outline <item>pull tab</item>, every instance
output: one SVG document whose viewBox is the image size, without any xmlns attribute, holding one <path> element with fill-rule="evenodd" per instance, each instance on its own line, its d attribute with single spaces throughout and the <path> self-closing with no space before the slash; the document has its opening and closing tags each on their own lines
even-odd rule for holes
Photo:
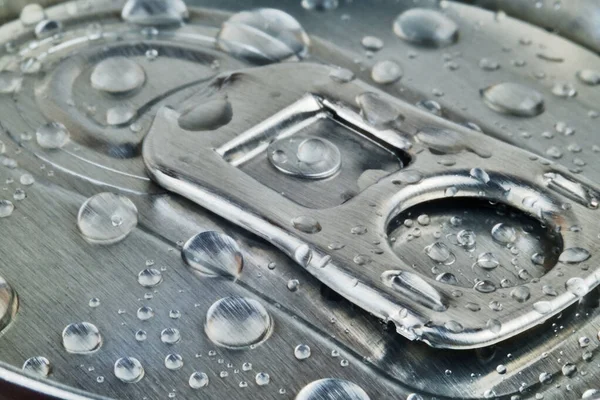
<svg viewBox="0 0 600 400">
<path fill-rule="evenodd" d="M 512 146 L 446 120 L 390 96 L 358 80 L 343 82 L 331 78 L 330 67 L 301 63 L 263 67 L 221 76 L 177 107 L 160 109 L 144 142 L 143 157 L 153 179 L 166 188 L 189 199 L 271 242 L 330 288 L 367 311 L 395 325 L 398 333 L 410 339 L 421 339 L 433 347 L 464 349 L 486 346 L 518 334 L 556 314 L 598 285 L 600 272 L 586 263 L 598 250 L 593 239 L 597 185 L 575 178 L 568 171 Z M 225 116 L 220 124 L 198 124 L 190 130 L 188 111 L 204 109 Z M 436 239 L 427 243 L 421 241 L 427 234 Z M 223 109 L 215 111 L 215 104 L 224 104 Z"/>
</svg>

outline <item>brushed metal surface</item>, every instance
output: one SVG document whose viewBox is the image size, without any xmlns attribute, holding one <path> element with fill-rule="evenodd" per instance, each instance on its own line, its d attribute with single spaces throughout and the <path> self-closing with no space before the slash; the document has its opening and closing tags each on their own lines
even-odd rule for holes
<svg viewBox="0 0 600 400">
<path fill-rule="evenodd" d="M 127 27 L 118 19 L 122 1 L 80 2 L 80 16 L 72 16 L 64 5 L 46 11 L 51 17 L 73 20 L 65 25 L 74 38 L 86 37 L 93 22 L 103 21 L 106 33 L 125 28 L 125 39 L 116 45 L 113 37 L 63 48 L 45 63 L 49 73 L 25 77 L 20 94 L 0 96 L 5 155 L 18 161 L 18 169 L 0 167 L 3 180 L 12 179 L 2 197 L 11 198 L 24 171 L 35 175 L 36 183 L 24 188 L 27 195 L 9 218 L 0 220 L 0 275 L 19 293 L 21 305 L 13 324 L 0 336 L 0 359 L 19 368 L 29 356 L 45 355 L 54 366 L 50 379 L 78 388 L 114 398 L 167 398 L 170 392 L 178 398 L 292 398 L 309 382 L 326 377 L 344 378 L 361 386 L 372 399 L 397 399 L 417 392 L 424 398 L 509 398 L 518 394 L 521 398 L 576 399 L 598 386 L 600 375 L 597 358 L 599 319 L 597 290 L 556 318 L 521 335 L 488 348 L 464 351 L 440 350 L 403 339 L 372 316 L 342 300 L 272 246 L 178 196 L 169 194 L 149 181 L 137 148 L 117 156 L 107 151 L 110 139 L 139 143 L 150 124 L 168 86 L 181 89 L 173 95 L 189 96 L 185 84 L 212 77 L 210 63 L 218 57 L 223 72 L 247 65 L 213 49 L 214 39 L 228 13 L 259 6 L 281 8 L 296 18 L 311 36 L 311 59 L 350 68 L 361 79 L 372 84 L 369 67 L 378 60 L 397 59 L 405 74 L 398 83 L 378 88 L 411 103 L 433 98 L 442 105 L 444 116 L 456 122 L 474 121 L 489 135 L 543 156 L 552 145 L 564 153 L 558 162 L 592 181 L 600 181 L 595 120 L 587 114 L 598 105 L 597 89 L 580 84 L 574 74 L 580 68 L 600 69 L 597 56 L 559 37 L 509 18 L 497 22 L 492 13 L 471 7 L 451 4 L 446 11 L 460 26 L 460 41 L 444 49 L 420 49 L 402 41 L 391 31 L 394 18 L 411 3 L 343 1 L 336 10 L 325 12 L 308 11 L 297 1 L 198 1 L 187 26 L 152 39 L 143 38 L 138 27 Z M 137 133 L 124 126 L 121 135 L 113 129 L 87 130 L 93 117 L 86 114 L 87 105 L 104 112 L 111 102 L 75 83 L 75 103 L 65 110 L 62 105 L 70 87 L 52 87 L 43 80 L 60 66 L 89 68 L 97 54 L 131 54 L 135 44 L 142 44 L 133 54 L 142 63 L 147 41 L 152 46 L 166 45 L 168 57 L 145 64 L 150 84 L 144 97 L 159 99 L 140 116 L 143 130 Z M 273 335 L 256 349 L 240 352 L 219 349 L 206 338 L 202 326 L 206 311 L 213 302 L 229 294 L 253 297 L 266 306 L 275 322 Z M 86 198 L 101 191 L 117 191 L 130 197 L 139 210 L 139 226 L 123 242 L 109 247 L 91 246 L 77 231 L 76 214 Z M 177 244 L 204 230 L 224 231 L 239 242 L 247 262 L 238 281 L 195 278 L 181 260 Z M 525 83 L 543 93 L 547 110 L 536 118 L 524 119 L 498 114 L 481 102 L 479 89 L 504 81 Z M 97 324 L 106 340 L 99 352 L 85 357 L 68 354 L 61 348 L 60 333 L 68 323 L 89 320 Z M 39 149 L 30 135 L 49 117 L 72 123 L 74 146 L 51 154 Z M 147 374 L 138 384 L 125 385 L 112 375 L 113 361 L 127 354 L 141 359 Z M 163 281 L 149 301 L 135 279 L 149 259 L 166 268 Z M 17 22 L 0 28 L 1 39 L 23 44 L 34 37 Z M 573 82 L 579 95 L 568 99 L 552 96 L 551 87 L 556 80 Z M 175 325 L 183 333 L 181 342 L 170 347 L 159 340 L 161 329 Z M 209 386 L 196 393 L 186 383 L 194 369 L 208 373 Z M 363 35 L 375 35 L 384 41 L 384 47 L 370 58 L 360 43 Z M 163 365 L 164 357 L 173 351 L 184 356 L 184 368 L 169 372 Z M 135 318 L 136 309 L 145 303 L 155 308 L 156 316 L 146 323 Z M 312 348 L 311 358 L 301 362 L 294 357 L 294 348 L 303 342 Z M 565 61 L 557 63 L 537 57 L 541 46 L 559 53 Z M 485 71 L 477 65 L 482 57 L 497 59 L 501 66 L 497 71 Z M 0 61 L 3 70 L 19 68 L 15 54 L 4 54 Z M 52 45 L 50 40 L 35 48 L 24 46 L 22 56 L 41 54 Z M 269 372 L 272 382 L 260 387 L 253 382 L 256 372 Z M 579 369 L 574 377 L 562 376 L 561 367 L 569 361 Z M 555 126 L 560 121 L 575 129 L 573 136 L 557 132 Z M 134 331 L 143 328 L 149 333 L 146 342 L 135 342 Z M 289 279 L 298 279 L 301 285 L 295 293 L 287 288 Z M 99 297 L 102 305 L 93 309 L 87 305 L 90 298 Z M 541 373 L 553 374 L 553 383 L 540 383 Z M 171 309 L 181 310 L 182 317 L 175 321 L 168 317 Z M 12 381 L 22 378 L 3 372 L 2 379 Z M 450 58 L 460 67 L 451 71 L 446 64 Z M 252 371 L 242 371 L 245 361 L 253 363 Z M 49 95 L 34 98 L 34 87 Z M 495 371 L 499 364 L 507 366 L 504 375 Z M 518 169 L 520 160 L 513 157 L 511 168 Z M 512 61 L 525 60 L 526 66 L 514 66 Z M 580 343 L 582 336 L 591 340 L 584 348 Z M 531 40 L 531 45 L 520 44 L 523 36 Z M 220 371 L 228 371 L 228 377 L 220 378 Z M 169 73 L 177 62 L 177 74 Z M 178 56 L 194 52 L 191 58 Z"/>
</svg>

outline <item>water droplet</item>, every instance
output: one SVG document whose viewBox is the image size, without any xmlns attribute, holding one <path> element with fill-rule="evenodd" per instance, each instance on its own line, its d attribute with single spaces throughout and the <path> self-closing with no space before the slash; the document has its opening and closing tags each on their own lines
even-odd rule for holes
<svg viewBox="0 0 600 400">
<path fill-rule="evenodd" d="M 445 328 L 449 331 L 455 333 L 459 333 L 463 331 L 464 329 L 463 325 L 458 322 L 453 320 L 448 320 L 444 325 Z"/>
<path fill-rule="evenodd" d="M 36 132 L 36 136 L 37 142 L 42 148 L 49 149 L 57 149 L 62 147 L 66 144 L 69 139 L 69 133 L 65 126 L 60 123 L 56 122 L 50 122 L 39 127 Z"/>
<path fill-rule="evenodd" d="M 178 24 L 188 17 L 188 10 L 183 0 L 128 0 L 125 4 L 122 10 L 121 16 L 124 21 L 134 24 L 156 26 Z"/>
<path fill-rule="evenodd" d="M 269 384 L 270 380 L 270 378 L 269 374 L 262 372 L 260 372 L 256 374 L 255 379 L 257 385 L 259 386 L 263 386 Z"/>
<path fill-rule="evenodd" d="M 459 282 L 458 281 L 455 275 L 451 273 L 447 272 L 443 273 L 442 273 L 437 276 L 436 277 L 436 281 L 441 282 L 446 284 L 455 285 Z"/>
<path fill-rule="evenodd" d="M 140 320 L 144 321 L 154 317 L 154 312 L 152 308 L 147 306 L 141 306 L 137 311 L 137 316 Z"/>
<path fill-rule="evenodd" d="M 484 252 L 486 253 L 481 253 L 477 258 L 476 265 L 486 270 L 492 270 L 499 266 L 500 263 L 494 254 L 490 252 Z"/>
<path fill-rule="evenodd" d="M 299 360 L 304 360 L 310 357 L 311 353 L 311 350 L 309 346 L 304 344 L 299 344 L 294 350 L 294 356 Z"/>
<path fill-rule="evenodd" d="M 308 52 L 309 37 L 297 20 L 288 14 L 278 10 L 265 8 L 241 12 L 234 15 L 223 24 L 217 39 L 218 46 L 223 50 L 235 56 L 252 62 L 264 64 L 286 60 L 298 60 L 304 58 Z"/>
<path fill-rule="evenodd" d="M 479 62 L 479 66 L 484 70 L 488 71 L 492 71 L 496 70 L 500 68 L 500 65 L 497 61 L 486 58 L 482 58 Z"/>
<path fill-rule="evenodd" d="M 573 85 L 569 83 L 563 82 L 556 82 L 553 86 L 551 91 L 555 96 L 563 98 L 568 98 L 573 97 L 577 95 L 577 91 Z"/>
<path fill-rule="evenodd" d="M 117 194 L 105 192 L 93 196 L 84 202 L 79 211 L 77 219 L 77 224 L 79 229 L 83 236 L 88 242 L 98 244 L 110 244 L 115 243 L 123 239 L 136 227 L 138 220 L 137 209 L 131 200 L 124 196 Z M 114 224 L 115 218 L 119 219 L 121 223 L 117 225 Z"/>
<path fill-rule="evenodd" d="M 220 275 L 238 277 L 242 271 L 244 262 L 242 253 L 236 241 L 227 235 L 213 231 L 204 231 L 189 239 L 184 245 L 182 251 L 182 258 L 190 268 L 204 276 L 218 276 Z"/>
<path fill-rule="evenodd" d="M 563 375 L 568 377 L 572 377 L 577 371 L 577 366 L 571 363 L 567 363 L 563 365 L 561 369 Z"/>
<path fill-rule="evenodd" d="M 208 386 L 209 382 L 209 379 L 207 374 L 206 373 L 195 371 L 197 372 L 192 373 L 189 379 L 189 386 L 193 389 L 199 389 Z"/>
<path fill-rule="evenodd" d="M 383 60 L 385 61 L 380 61 L 375 64 L 372 69 L 371 74 L 372 79 L 377 83 L 382 84 L 389 84 L 393 83 L 397 81 L 402 77 L 403 73 L 402 69 L 396 62 L 389 60 Z"/>
<path fill-rule="evenodd" d="M 118 105 L 107 110 L 106 117 L 106 121 L 108 125 L 115 126 L 129 124 L 136 115 L 136 110 L 132 108 L 128 105 Z"/>
<path fill-rule="evenodd" d="M 505 244 L 509 244 L 515 242 L 517 235 L 515 228 L 511 226 L 504 223 L 499 223 L 494 226 L 491 231 L 491 236 L 492 234 L 493 239 L 500 243 Z"/>
<path fill-rule="evenodd" d="M 441 116 L 442 114 L 442 106 L 437 102 L 433 100 L 422 100 L 417 103 L 416 106 L 434 115 Z"/>
<path fill-rule="evenodd" d="M 490 178 L 486 171 L 480 168 L 475 168 L 471 169 L 470 174 L 470 176 L 479 181 L 482 183 L 487 184 L 490 180 Z"/>
<path fill-rule="evenodd" d="M 96 326 L 88 322 L 82 322 L 80 323 L 71 323 L 65 327 L 62 333 L 62 338 L 63 346 L 67 352 L 75 354 L 88 354 L 96 351 L 102 346 L 102 338 L 98 329 Z"/>
<path fill-rule="evenodd" d="M 444 243 L 440 242 L 435 242 L 425 248 L 425 252 L 430 258 L 436 262 L 441 263 L 445 263 L 454 256 L 452 255 L 450 250 Z"/>
<path fill-rule="evenodd" d="M 303 178 L 316 179 L 322 179 L 334 175 L 341 167 L 341 155 L 338 147 L 329 141 L 318 137 L 309 136 L 307 137 L 293 137 L 276 140 L 270 143 L 267 150 L 269 160 L 273 166 L 283 173 Z"/>
<path fill-rule="evenodd" d="M 355 77 L 354 73 L 350 70 L 345 68 L 337 67 L 332 67 L 332 68 L 329 74 L 329 77 L 336 82 L 341 83 L 347 83 L 353 80 Z"/>
<path fill-rule="evenodd" d="M 393 28 L 395 33 L 401 38 L 409 42 L 425 46 L 438 47 L 443 47 L 455 43 L 458 39 L 458 28 L 457 24 L 444 14 L 436 10 L 421 8 L 411 8 L 398 16 L 394 22 Z"/>
<path fill-rule="evenodd" d="M 383 283 L 405 296 L 423 305 L 436 311 L 445 311 L 447 307 L 444 303 L 441 294 L 421 277 L 417 274 L 405 271 L 386 271 L 380 276 Z"/>
<path fill-rule="evenodd" d="M 340 379 L 332 378 L 328 378 L 312 382 L 304 387 L 297 395 L 295 400 L 370 400 L 369 396 L 366 393 L 361 387 L 352 382 Z"/>
<path fill-rule="evenodd" d="M 62 29 L 62 22 L 55 20 L 47 19 L 41 21 L 37 23 L 34 31 L 37 38 L 42 39 L 58 34 Z"/>
<path fill-rule="evenodd" d="M 600 84 L 600 71 L 592 70 L 588 69 L 584 69 L 577 72 L 577 76 L 581 82 L 585 83 L 585 84 L 594 86 Z"/>
<path fill-rule="evenodd" d="M 241 349 L 256 345 L 262 342 L 268 338 L 272 330 L 273 323 L 271 317 L 263 305 L 253 299 L 238 297 L 228 297 L 219 300 L 212 305 L 207 312 L 205 323 L 205 331 L 210 340 L 217 345 L 228 348 L 235 349 Z"/>
<path fill-rule="evenodd" d="M 571 264 L 577 264 L 587 260 L 592 256 L 586 249 L 578 247 L 574 247 L 572 248 L 568 248 L 563 251 L 559 257 L 559 261 L 564 263 Z"/>
<path fill-rule="evenodd" d="M 552 312 L 553 308 L 551 303 L 547 301 L 540 301 L 533 304 L 533 306 L 534 310 L 543 315 L 550 314 L 548 313 Z"/>
<path fill-rule="evenodd" d="M 297 291 L 299 287 L 299 281 L 296 279 L 292 279 L 288 281 L 287 286 L 288 290 L 292 291 L 293 292 Z"/>
<path fill-rule="evenodd" d="M 566 289 L 577 296 L 582 297 L 586 295 L 589 291 L 589 288 L 585 282 L 582 278 L 575 277 L 568 280 L 565 285 Z"/>
<path fill-rule="evenodd" d="M 92 308 L 95 308 L 99 306 L 100 304 L 100 299 L 96 298 L 91 298 L 88 303 L 88 306 Z"/>
<path fill-rule="evenodd" d="M 140 362 L 136 358 L 130 357 L 124 357 L 117 360 L 114 365 L 114 373 L 117 378 L 123 382 L 128 383 L 135 383 L 139 381 L 143 378 L 144 374 L 144 369 Z"/>
<path fill-rule="evenodd" d="M 312 217 L 308 216 L 300 216 L 293 219 L 292 222 L 294 228 L 302 232 L 310 234 L 316 233 L 321 231 L 321 226 L 317 220 Z"/>
<path fill-rule="evenodd" d="M 144 70 L 138 63 L 131 59 L 121 56 L 117 56 L 103 60 L 96 65 L 91 75 L 91 84 L 95 89 L 112 94 L 121 94 L 133 91 L 139 88 L 145 83 L 146 77 Z"/>
<path fill-rule="evenodd" d="M 364 92 L 356 97 L 356 101 L 361 110 L 361 115 L 365 121 L 376 127 L 383 127 L 394 123 L 402 119 L 402 117 L 398 109 L 392 104 L 377 94 L 370 92 Z"/>
<path fill-rule="evenodd" d="M 12 214 L 14 210 L 14 206 L 12 202 L 8 200 L 0 200 L 0 218 L 4 218 L 8 217 Z"/>
<path fill-rule="evenodd" d="M 525 117 L 532 117 L 541 114 L 544 110 L 544 103 L 543 96 L 538 92 L 524 85 L 513 83 L 502 83 L 493 85 L 481 90 L 480 93 L 486 105 L 495 111 L 516 116 Z"/>
<path fill-rule="evenodd" d="M 164 362 L 164 364 L 167 369 L 172 370 L 178 370 L 182 368 L 184 364 L 182 356 L 178 354 L 169 354 L 165 357 Z"/>
<path fill-rule="evenodd" d="M 29 374 L 35 375 L 39 377 L 45 378 L 50 374 L 51 370 L 51 365 L 48 359 L 44 357 L 40 356 L 36 356 L 30 358 L 25 361 L 22 367 L 23 371 Z"/>
<path fill-rule="evenodd" d="M 466 249 L 472 249 L 475 247 L 476 243 L 476 235 L 474 231 L 470 230 L 462 230 L 457 233 L 456 238 L 458 244 Z"/>
<path fill-rule="evenodd" d="M 495 319 L 489 319 L 486 323 L 486 327 L 493 333 L 497 334 L 501 331 L 502 327 L 502 326 L 501 322 Z"/>
<path fill-rule="evenodd" d="M 530 298 L 530 289 L 525 286 L 519 286 L 514 288 L 511 292 L 511 297 L 517 301 L 517 302 L 522 303 L 526 301 Z"/>
<path fill-rule="evenodd" d="M 142 286 L 148 288 L 154 287 L 160 284 L 163 281 L 162 274 L 160 271 L 156 269 L 149 268 L 141 271 L 138 275 L 138 283 Z"/>
<path fill-rule="evenodd" d="M 382 48 L 383 48 L 384 43 L 383 42 L 380 38 L 373 36 L 364 36 L 361 41 L 361 43 L 366 50 L 373 51 L 378 51 Z"/>
<path fill-rule="evenodd" d="M 20 15 L 20 19 L 21 23 L 25 26 L 29 26 L 34 25 L 43 20 L 46 16 L 44 9 L 38 4 L 34 3 L 35 4 L 29 4 L 25 5 L 21 11 Z"/>
<path fill-rule="evenodd" d="M 196 104 L 183 112 L 178 119 L 179 126 L 183 129 L 191 131 L 208 131 L 217 129 L 228 124 L 234 116 L 230 102 L 224 97 L 218 97 L 212 98 L 207 101 L 200 104 Z"/>
<path fill-rule="evenodd" d="M 308 10 L 326 11 L 336 9 L 338 6 L 338 0 L 302 0 L 301 3 L 302 7 Z"/>
<path fill-rule="evenodd" d="M 147 339 L 147 335 L 146 331 L 142 330 L 139 330 L 135 332 L 135 337 L 136 341 L 141 342 L 146 340 Z"/>
<path fill-rule="evenodd" d="M 474 289 L 482 293 L 490 293 L 495 292 L 496 288 L 495 284 L 490 281 L 486 280 L 481 280 L 483 281 L 479 281 L 474 285 Z"/>
<path fill-rule="evenodd" d="M 167 328 L 163 330 L 162 329 L 160 336 L 162 342 L 166 344 L 172 344 L 170 345 L 177 343 L 181 340 L 181 335 L 179 330 L 175 328 Z"/>
</svg>

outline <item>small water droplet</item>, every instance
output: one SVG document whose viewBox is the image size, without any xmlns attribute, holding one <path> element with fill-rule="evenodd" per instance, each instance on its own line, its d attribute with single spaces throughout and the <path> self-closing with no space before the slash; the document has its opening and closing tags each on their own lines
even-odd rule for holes
<svg viewBox="0 0 600 400">
<path fill-rule="evenodd" d="M 304 360 L 310 357 L 311 353 L 311 350 L 309 346 L 304 344 L 299 344 L 294 350 L 294 355 L 296 359 L 300 360 Z"/>
<path fill-rule="evenodd" d="M 182 356 L 178 354 L 169 354 L 165 357 L 164 362 L 164 364 L 167 369 L 172 370 L 178 370 L 182 368 L 184 364 Z"/>
<path fill-rule="evenodd" d="M 389 84 L 393 83 L 397 81 L 402 77 L 403 73 L 402 68 L 395 61 L 387 60 L 383 60 L 385 61 L 380 61 L 375 64 L 372 69 L 371 74 L 372 79 L 377 83 L 382 84 Z"/>
<path fill-rule="evenodd" d="M 154 287 L 158 285 L 162 282 L 163 278 L 162 279 L 162 274 L 158 269 L 148 268 L 141 271 L 138 275 L 138 283 L 142 286 L 148 288 Z"/>
</svg>

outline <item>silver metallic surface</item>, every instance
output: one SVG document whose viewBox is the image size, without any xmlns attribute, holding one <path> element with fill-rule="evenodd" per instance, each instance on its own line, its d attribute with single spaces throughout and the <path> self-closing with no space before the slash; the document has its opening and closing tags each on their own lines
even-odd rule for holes
<svg viewBox="0 0 600 400">
<path fill-rule="evenodd" d="M 154 115 L 169 114 L 215 78 L 252 65 L 219 51 L 214 44 L 219 28 L 232 12 L 259 7 L 278 7 L 296 18 L 311 37 L 308 61 L 339 65 L 353 71 L 366 87 L 374 85 L 421 122 L 432 122 L 473 137 L 468 143 L 494 143 L 487 151 L 502 155 L 484 160 L 471 151 L 449 154 L 468 194 L 475 185 L 470 169 L 493 164 L 489 176 L 521 191 L 523 181 L 547 198 L 561 199 L 560 188 L 571 185 L 558 177 L 542 176 L 549 168 L 594 188 L 599 181 L 597 120 L 587 114 L 598 105 L 598 89 L 578 83 L 576 73 L 580 68 L 600 69 L 598 56 L 559 37 L 507 17 L 499 22 L 491 12 L 452 3 L 443 11 L 459 24 L 459 42 L 445 49 L 425 49 L 405 43 L 392 32 L 392 21 L 413 2 L 343 2 L 328 12 L 306 11 L 299 1 L 198 1 L 186 26 L 159 30 L 157 35 L 120 21 L 121 1 L 106 0 L 48 9 L 46 14 L 63 22 L 66 30 L 60 39 L 49 38 L 31 46 L 33 27 L 23 28 L 18 21 L 0 28 L 1 41 L 14 41 L 20 52 L 1 55 L 0 66 L 19 75 L 21 61 L 28 56 L 41 56 L 43 73 L 24 75 L 20 92 L 0 95 L 1 139 L 7 148 L 0 171 L 4 197 L 16 203 L 12 216 L 0 220 L 0 274 L 19 295 L 20 307 L 13 322 L 0 335 L 0 360 L 19 368 L 28 357 L 45 356 L 52 362 L 51 380 L 112 398 L 188 398 L 292 398 L 312 381 L 333 377 L 355 382 L 373 399 L 403 399 L 416 392 L 424 398 L 511 398 L 578 399 L 599 389 L 598 355 L 600 322 L 597 288 L 546 322 L 499 344 L 474 350 L 434 349 L 422 342 L 405 340 L 370 314 L 344 300 L 270 244 L 197 205 L 150 182 L 141 155 L 141 144 L 151 125 L 167 121 Z M 234 351 L 217 346 L 205 335 L 203 325 L 207 310 L 218 298 L 243 295 L 263 303 L 274 321 L 272 336 L 252 350 Z M 124 241 L 110 246 L 89 245 L 76 229 L 77 210 L 88 197 L 107 190 L 129 196 L 139 211 L 139 224 Z M 181 259 L 179 247 L 192 236 L 208 229 L 223 232 L 235 239 L 244 255 L 244 268 L 236 280 L 196 277 Z M 571 209 L 560 211 L 563 236 L 592 252 L 589 263 L 556 267 L 538 278 L 560 282 L 573 275 L 590 276 L 597 266 L 597 211 L 583 206 L 591 200 L 588 192 L 569 190 Z M 148 83 L 131 97 L 117 99 L 99 94 L 88 85 L 92 69 L 98 61 L 116 54 L 133 58 L 145 68 Z M 494 112 L 483 103 L 478 90 L 500 82 L 518 82 L 532 87 L 544 95 L 545 112 L 528 120 Z M 322 70 L 329 67 L 290 63 L 243 71 L 242 76 L 261 76 L 261 71 L 274 71 L 268 85 L 284 88 L 285 102 L 246 102 L 259 114 L 246 124 L 249 129 L 304 96 L 299 88 L 314 84 L 303 73 L 281 83 L 282 71 Z M 83 321 L 93 322 L 103 335 L 104 345 L 95 355 L 71 355 L 62 348 L 60 334 L 67 324 Z M 561 154 L 551 166 L 527 158 L 523 152 L 440 119 L 433 119 L 405 105 L 432 98 L 441 104 L 444 117 L 457 123 L 474 122 L 488 135 L 543 157 Z M 58 151 L 47 151 L 36 144 L 35 129 L 53 119 L 69 127 L 72 141 Z M 425 208 L 432 222 L 421 226 L 421 237 L 434 237 L 438 226 L 472 205 L 450 202 Z M 138 357 L 145 369 L 145 378 L 134 384 L 124 384 L 113 375 L 114 361 L 123 356 Z M 378 86 L 370 79 L 370 65 L 393 58 L 403 67 L 403 78 L 390 86 Z M 481 208 L 472 221 L 477 227 L 477 253 L 497 248 L 491 236 L 484 236 L 501 218 Z M 418 273 L 432 275 L 432 264 L 417 240 L 403 242 L 411 263 L 424 265 Z M 66 388 L 31 381 L 8 368 L 1 370 L 0 379 L 58 394 Z M 110 109 L 123 104 L 136 110 L 134 123 L 107 127 L 105 116 Z M 140 270 L 164 267 L 162 283 L 153 291 L 136 283 Z M 322 189 L 323 198 L 302 198 L 312 213 L 339 200 L 338 191 Z M 524 306 L 505 298 L 502 311 L 493 311 L 482 293 L 481 310 L 468 315 L 507 315 Z M 557 80 L 574 83 L 579 95 L 567 99 L 554 96 L 551 88 Z M 516 243 L 522 255 L 552 247 L 552 239 L 547 242 L 527 239 Z M 385 43 L 376 54 L 367 54 L 361 44 L 363 35 L 375 35 Z M 190 388 L 187 380 L 195 370 L 209 374 L 209 385 L 197 391 Z M 172 346 L 160 341 L 161 330 L 178 327 L 183 339 Z M 174 352 L 183 356 L 184 366 L 175 372 L 164 367 L 165 356 Z M 135 311 L 144 304 L 155 309 L 155 318 L 141 322 Z M 312 355 L 302 362 L 293 355 L 298 344 L 309 344 Z M 478 65 L 482 57 L 498 60 L 501 68 L 488 72 Z M 541 47 L 561 56 L 562 63 L 538 57 Z M 270 373 L 270 383 L 261 387 L 254 381 L 258 372 Z M 440 189 L 434 180 L 425 180 L 420 194 Z M 19 181 L 25 172 L 35 176 L 35 184 L 25 187 Z M 415 156 L 415 161 L 441 158 L 426 151 Z M 424 175 L 443 168 L 437 163 L 423 166 Z M 134 333 L 141 328 L 147 332 L 147 340 L 138 343 Z M 393 159 L 381 159 L 386 171 L 394 173 Z M 160 56 L 150 62 L 145 52 L 157 48 Z M 27 197 L 20 201 L 13 199 L 17 188 L 23 189 Z M 291 212 L 278 225 L 290 229 L 290 220 Z M 335 229 L 318 218 L 323 232 Z M 493 173 L 494 169 L 511 172 L 510 178 Z M 91 297 L 101 299 L 98 307 L 89 307 Z M 182 317 L 173 320 L 170 310 L 179 310 Z M 564 366 L 568 363 L 578 368 L 574 374 Z M 192 140 L 187 150 L 203 145 Z M 102 24 L 102 38 L 93 22 Z M 332 83 L 330 97 L 339 93 Z M 234 120 L 237 103 L 231 99 Z M 555 189 L 540 190 L 550 183 Z M 252 206 L 267 208 L 269 202 Z"/>
</svg>

